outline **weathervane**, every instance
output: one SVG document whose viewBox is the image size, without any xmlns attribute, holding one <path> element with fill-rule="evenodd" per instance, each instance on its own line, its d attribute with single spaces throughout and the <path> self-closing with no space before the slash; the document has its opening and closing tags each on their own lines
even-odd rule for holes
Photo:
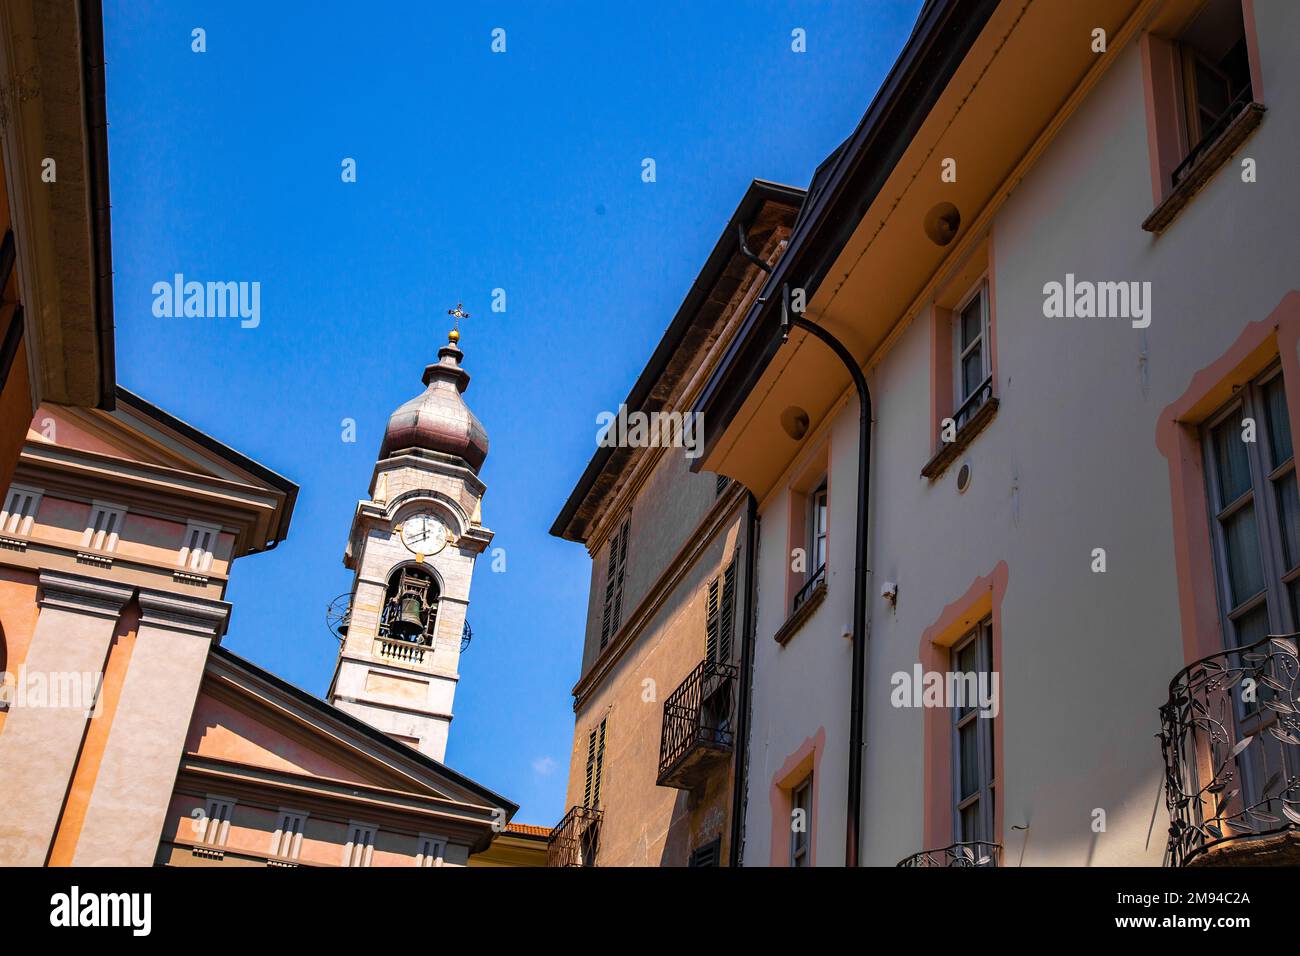
<svg viewBox="0 0 1300 956">
<path fill-rule="evenodd" d="M 458 341 L 460 336 L 458 328 L 459 328 L 459 319 L 471 317 L 470 313 L 463 310 L 463 304 L 459 301 L 455 308 L 448 310 L 448 315 L 454 317 L 454 327 L 449 334 L 449 340 L 454 343 Z"/>
</svg>

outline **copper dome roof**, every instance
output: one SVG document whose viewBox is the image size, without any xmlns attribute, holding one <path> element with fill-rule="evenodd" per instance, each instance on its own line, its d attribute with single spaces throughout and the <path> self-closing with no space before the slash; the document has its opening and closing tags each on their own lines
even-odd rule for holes
<svg viewBox="0 0 1300 956">
<path fill-rule="evenodd" d="M 453 340 L 439 350 L 439 361 L 426 367 L 423 378 L 427 390 L 396 409 L 389 420 L 380 451 L 380 459 L 410 449 L 423 449 L 460 457 L 477 473 L 485 459 L 488 449 L 488 438 L 482 425 L 466 404 L 461 395 L 469 383 L 469 374 L 459 365 L 463 354 Z"/>
</svg>

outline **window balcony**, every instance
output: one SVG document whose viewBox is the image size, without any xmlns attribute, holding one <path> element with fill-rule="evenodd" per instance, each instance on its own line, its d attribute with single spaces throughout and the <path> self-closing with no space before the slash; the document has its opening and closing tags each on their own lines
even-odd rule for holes
<svg viewBox="0 0 1300 956">
<path fill-rule="evenodd" d="M 898 863 L 897 867 L 944 867 L 967 868 L 995 868 L 1000 866 L 1002 849 L 999 844 L 980 841 L 956 843 L 946 847 L 922 851 L 906 858 Z"/>
<path fill-rule="evenodd" d="M 551 831 L 547 841 L 547 867 L 570 867 L 593 866 L 598 848 L 600 827 L 603 816 L 603 810 L 582 806 L 574 806 Z"/>
<path fill-rule="evenodd" d="M 1297 653 L 1297 634 L 1267 637 L 1252 644 L 1210 655 L 1181 670 L 1171 682 L 1168 701 L 1160 708 L 1162 752 L 1165 764 L 1165 795 L 1170 818 L 1166 863 L 1175 866 L 1300 865 L 1300 657 Z"/>
<path fill-rule="evenodd" d="M 676 690 L 665 700 L 657 785 L 692 791 L 703 784 L 714 769 L 728 760 L 734 745 L 733 711 L 735 706 L 733 690 L 738 669 L 732 665 L 706 660 L 698 665 Z"/>
</svg>

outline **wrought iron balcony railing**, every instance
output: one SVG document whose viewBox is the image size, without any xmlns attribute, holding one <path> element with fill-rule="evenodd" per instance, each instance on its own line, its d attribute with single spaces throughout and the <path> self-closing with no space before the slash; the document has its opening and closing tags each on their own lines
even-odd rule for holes
<svg viewBox="0 0 1300 956">
<path fill-rule="evenodd" d="M 603 810 L 582 806 L 574 806 L 551 831 L 547 843 L 547 867 L 574 867 L 594 865 L 598 847 L 600 826 L 603 816 Z"/>
<path fill-rule="evenodd" d="M 1300 657 L 1297 653 L 1296 634 L 1268 637 L 1250 645 L 1209 655 L 1181 670 L 1171 682 L 1168 701 L 1160 708 L 1161 732 L 1159 736 L 1165 765 L 1165 795 L 1171 821 L 1165 863 L 1177 866 L 1200 862 L 1297 862 L 1297 835 L 1285 832 L 1300 828 Z"/>
<path fill-rule="evenodd" d="M 999 844 L 981 841 L 954 843 L 946 847 L 922 851 L 904 859 L 897 864 L 898 867 L 923 867 L 994 868 L 1000 866 L 1002 849 Z"/>
<path fill-rule="evenodd" d="M 826 566 L 824 563 L 818 567 L 795 595 L 792 604 L 792 614 L 797 611 L 809 599 L 819 586 L 825 584 L 826 576 Z"/>
<path fill-rule="evenodd" d="M 739 670 L 733 665 L 708 660 L 701 662 L 672 694 L 665 699 L 657 785 L 692 790 L 706 779 L 714 764 L 729 757 L 734 745 L 733 711 L 734 707 L 733 687 Z"/>
</svg>

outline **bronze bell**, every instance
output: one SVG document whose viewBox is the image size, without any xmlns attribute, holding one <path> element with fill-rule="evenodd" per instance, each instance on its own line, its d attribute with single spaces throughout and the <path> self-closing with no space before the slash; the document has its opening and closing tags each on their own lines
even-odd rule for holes
<svg viewBox="0 0 1300 956">
<path fill-rule="evenodd" d="M 414 594 L 407 594 L 400 599 L 397 617 L 391 626 L 392 632 L 399 637 L 408 638 L 415 638 L 422 634 L 425 625 L 422 618 L 423 604 L 420 598 Z"/>
</svg>

